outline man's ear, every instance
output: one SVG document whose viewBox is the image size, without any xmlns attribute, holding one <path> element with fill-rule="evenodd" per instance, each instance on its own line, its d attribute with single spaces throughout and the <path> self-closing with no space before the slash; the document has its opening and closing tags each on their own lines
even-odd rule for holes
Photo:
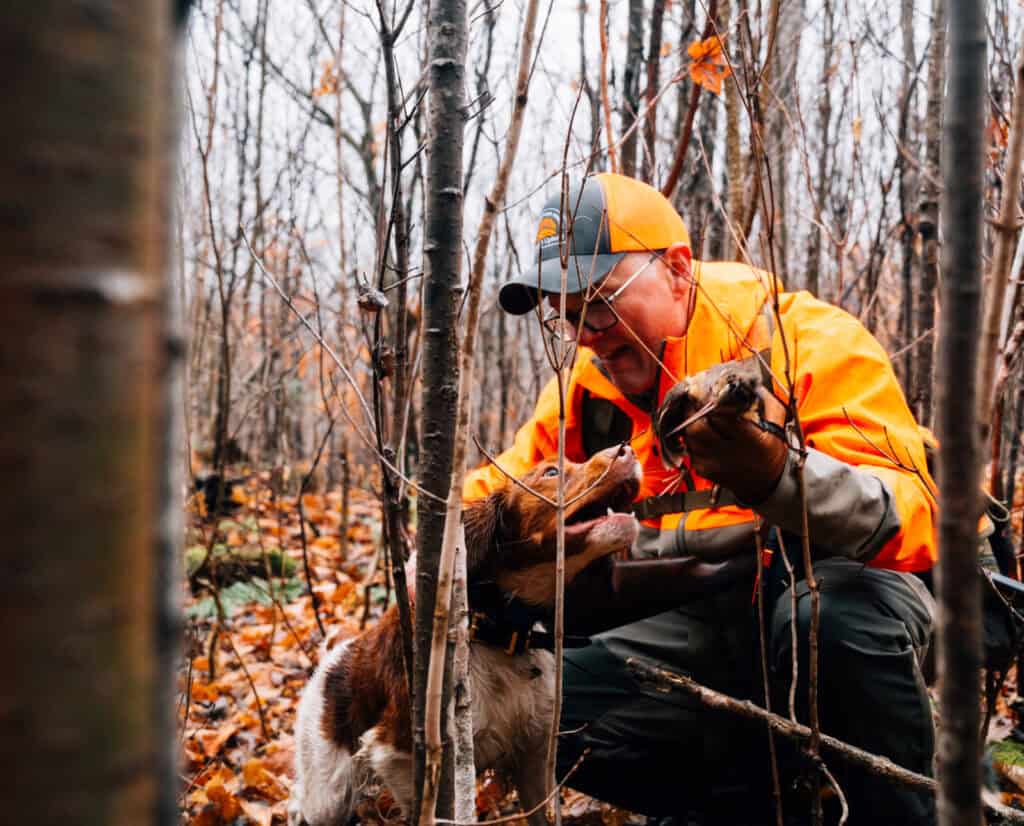
<svg viewBox="0 0 1024 826">
<path fill-rule="evenodd" d="M 676 243 L 665 250 L 663 260 L 672 279 L 674 290 L 688 291 L 692 278 L 692 252 L 688 244 Z"/>
</svg>

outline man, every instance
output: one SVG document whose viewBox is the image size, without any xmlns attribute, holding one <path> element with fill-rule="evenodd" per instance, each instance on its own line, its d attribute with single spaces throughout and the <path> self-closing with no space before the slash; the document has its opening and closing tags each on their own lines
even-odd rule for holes
<svg viewBox="0 0 1024 826">
<path fill-rule="evenodd" d="M 764 701 L 754 579 L 758 525 L 776 550 L 763 582 L 768 606 L 766 651 L 773 709 L 786 715 L 793 671 L 793 603 L 786 561 L 795 566 L 797 661 L 796 713 L 806 723 L 810 599 L 800 559 L 802 523 L 798 452 L 786 408 L 795 412 L 807 444 L 802 475 L 814 570 L 820 589 L 818 709 L 823 731 L 921 773 L 930 774 L 933 742 L 930 708 L 919 666 L 929 640 L 934 602 L 917 576 L 934 565 L 935 503 L 920 436 L 883 349 L 855 318 L 804 293 L 781 293 L 773 276 L 744 264 L 693 262 L 686 226 L 667 200 L 651 187 L 624 176 L 601 173 L 544 206 L 539 226 L 537 269 L 502 286 L 499 303 L 509 313 L 546 312 L 548 328 L 578 345 L 566 398 L 566 456 L 576 462 L 613 443 L 628 441 L 644 467 L 644 481 L 634 509 L 643 524 L 632 558 L 593 566 L 566 597 L 569 629 L 595 634 L 590 645 L 566 652 L 560 768 L 564 771 L 588 748 L 571 785 L 639 812 L 670 815 L 699 811 L 704 823 L 771 822 L 770 798 L 749 793 L 770 787 L 763 728 L 708 709 L 686 696 L 663 694 L 633 679 L 624 662 L 633 656 L 684 672 L 718 691 Z M 850 805 L 851 823 L 931 823 L 935 816 L 931 797 L 828 760 Z M 509 450 L 467 479 L 466 497 L 485 496 L 505 472 L 517 474 L 557 452 L 559 398 L 552 379 Z M 694 418 L 705 399 L 691 398 L 678 383 L 728 361 L 762 378 L 764 388 L 761 417 L 717 410 Z M 794 802 L 788 786 L 800 769 L 800 753 L 780 743 L 786 815 L 807 816 L 808 801 Z M 662 453 L 681 437 L 682 468 L 667 467 Z M 568 254 L 564 307 L 560 307 L 563 277 L 561 253 Z M 670 405 L 659 426 L 658 411 L 675 386 Z"/>
</svg>

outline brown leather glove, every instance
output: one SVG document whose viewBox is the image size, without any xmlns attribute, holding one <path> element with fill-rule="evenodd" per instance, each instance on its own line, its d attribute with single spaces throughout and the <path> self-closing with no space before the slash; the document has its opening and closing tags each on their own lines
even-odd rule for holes
<svg viewBox="0 0 1024 826">
<path fill-rule="evenodd" d="M 773 492 L 786 465 L 788 450 L 781 428 L 785 421 L 785 407 L 762 387 L 758 366 L 751 361 L 723 363 L 679 382 L 668 392 L 656 418 L 656 427 L 664 459 L 671 466 L 678 467 L 687 454 L 694 471 L 703 477 L 732 491 L 743 504 L 754 505 L 764 500 Z"/>
<path fill-rule="evenodd" d="M 720 591 L 745 579 L 751 580 L 757 565 L 755 550 L 752 546 L 749 553 L 742 553 L 722 562 L 709 563 L 692 556 L 646 560 L 622 560 L 606 557 L 592 564 L 578 575 L 566 589 L 565 606 L 565 628 L 568 633 L 589 635 L 640 620 L 677 607 L 695 599 Z"/>
</svg>

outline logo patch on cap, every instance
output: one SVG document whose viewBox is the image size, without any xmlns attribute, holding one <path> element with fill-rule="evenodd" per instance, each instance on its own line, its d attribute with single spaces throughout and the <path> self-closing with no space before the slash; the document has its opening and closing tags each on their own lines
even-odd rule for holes
<svg viewBox="0 0 1024 826">
<path fill-rule="evenodd" d="M 558 229 L 555 219 L 549 216 L 544 216 L 541 220 L 538 229 L 535 241 L 540 242 L 544 239 L 557 235 Z"/>
<path fill-rule="evenodd" d="M 558 206 L 551 206 L 545 208 L 542 212 L 535 241 L 542 252 L 553 247 L 557 248 L 560 241 L 560 212 Z"/>
</svg>

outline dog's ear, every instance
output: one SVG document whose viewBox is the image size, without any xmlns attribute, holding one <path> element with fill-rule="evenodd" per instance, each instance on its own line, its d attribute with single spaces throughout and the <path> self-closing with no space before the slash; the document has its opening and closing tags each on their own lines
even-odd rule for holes
<svg viewBox="0 0 1024 826">
<path fill-rule="evenodd" d="M 499 535 L 501 523 L 501 515 L 506 503 L 505 490 L 499 490 L 485 498 L 466 503 L 463 509 L 463 519 L 467 549 L 467 570 L 471 572 L 487 561 L 490 555 L 494 553 Z"/>
</svg>

